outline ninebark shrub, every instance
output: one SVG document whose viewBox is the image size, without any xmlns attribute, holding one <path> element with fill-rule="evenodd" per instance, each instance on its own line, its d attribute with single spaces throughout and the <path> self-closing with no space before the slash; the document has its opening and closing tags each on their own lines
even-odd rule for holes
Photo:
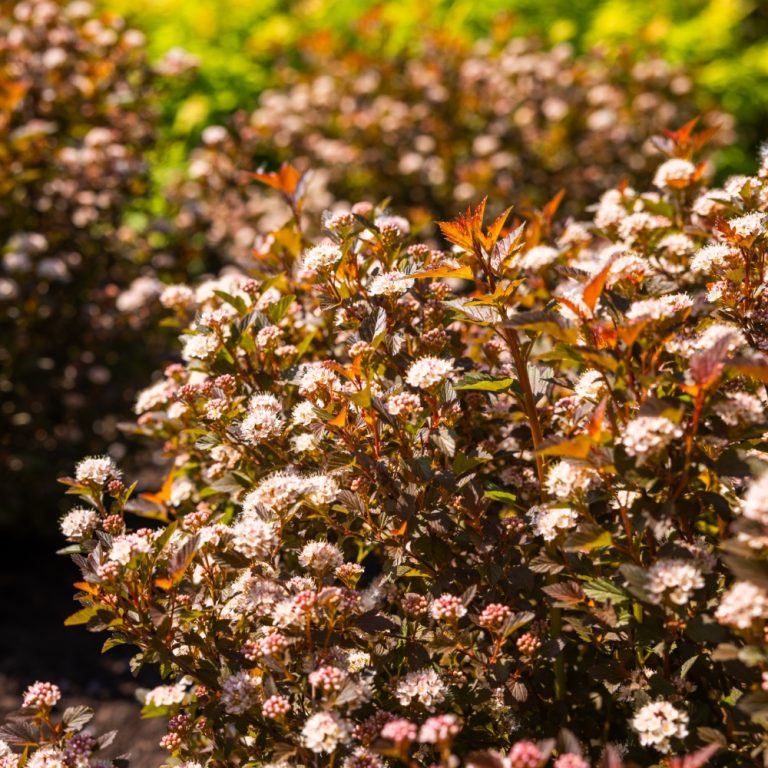
<svg viewBox="0 0 768 768">
<path fill-rule="evenodd" d="M 29 497 L 29 488 L 39 489 L 40 474 L 58 458 L 62 469 L 84 451 L 116 439 L 113 414 L 126 410 L 139 383 L 153 366 L 147 344 L 139 344 L 122 309 L 140 310 L 162 287 L 155 273 L 170 266 L 150 240 L 142 220 L 130 220 L 151 193 L 149 158 L 157 138 L 156 108 L 162 92 L 158 76 L 146 61 L 144 36 L 113 14 L 97 12 L 88 2 L 43 0 L 0 1 L 0 363 L 0 464 L 3 468 L 3 524 L 33 515 L 38 525 L 45 516 L 36 512 L 56 495 Z"/>
<path fill-rule="evenodd" d="M 765 620 L 768 616 L 766 426 L 765 283 L 768 207 L 768 160 L 755 176 L 730 179 L 722 188 L 707 188 L 697 153 L 707 137 L 690 124 L 656 142 L 665 155 L 647 192 L 623 183 L 604 192 L 592 215 L 563 221 L 557 214 L 559 197 L 523 219 L 508 211 L 484 223 L 485 202 L 439 227 L 451 250 L 441 251 L 410 241 L 408 222 L 365 201 L 323 216 L 324 237 L 309 241 L 300 225 L 302 179 L 291 166 L 259 177 L 287 203 L 288 222 L 258 239 L 253 270 L 233 270 L 197 285 L 168 285 L 160 299 L 180 329 L 181 358 L 137 398 L 137 431 L 162 445 L 169 471 L 161 488 L 139 494 L 110 457 L 87 457 L 64 482 L 81 501 L 60 523 L 83 577 L 76 586 L 82 607 L 69 622 L 110 633 L 105 648 L 125 643 L 138 648 L 132 666 L 156 665 L 167 683 L 146 695 L 145 713 L 171 716 L 165 747 L 185 765 L 384 765 L 567 766 L 762 765 L 768 707 Z"/>
<path fill-rule="evenodd" d="M 448 218 L 484 194 L 492 207 L 507 199 L 515 199 L 519 207 L 542 206 L 559 188 L 566 190 L 565 207 L 576 214 L 624 176 L 645 184 L 660 158 L 646 139 L 664 125 L 681 124 L 694 115 L 691 78 L 658 58 L 592 53 L 576 57 L 566 44 L 550 50 L 518 37 L 502 45 L 485 39 L 472 46 L 433 34 L 426 36 L 420 50 L 389 61 L 373 53 L 307 50 L 303 67 L 283 67 L 276 76 L 277 83 L 264 92 L 255 111 L 239 111 L 228 128 L 211 126 L 190 161 L 188 182 L 178 189 L 179 206 L 187 218 L 197 215 L 197 226 L 208 226 L 208 243 L 232 260 L 246 261 L 263 206 L 248 173 L 278 158 L 313 170 L 316 185 L 329 191 L 334 201 L 390 200 L 421 231 L 435 219 Z M 720 126 L 719 140 L 728 143 L 732 120 L 713 109 L 704 120 Z"/>
</svg>

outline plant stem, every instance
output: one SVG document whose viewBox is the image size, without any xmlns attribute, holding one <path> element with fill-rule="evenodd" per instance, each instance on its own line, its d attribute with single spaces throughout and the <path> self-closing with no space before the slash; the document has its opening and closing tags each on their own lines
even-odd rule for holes
<svg viewBox="0 0 768 768">
<path fill-rule="evenodd" d="M 529 377 L 526 363 L 522 355 L 515 331 L 502 327 L 502 334 L 510 350 L 515 366 L 523 396 L 523 404 L 529 423 L 531 431 L 534 451 L 537 451 L 542 442 L 542 433 L 534 396 Z M 545 479 L 543 457 L 536 452 L 535 459 L 540 488 L 543 489 Z"/>
</svg>

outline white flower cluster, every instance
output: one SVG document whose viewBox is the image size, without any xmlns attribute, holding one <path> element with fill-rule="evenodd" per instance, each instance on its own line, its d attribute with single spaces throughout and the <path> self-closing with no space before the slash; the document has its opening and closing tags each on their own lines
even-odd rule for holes
<svg viewBox="0 0 768 768">
<path fill-rule="evenodd" d="M 738 581 L 722 596 L 720 604 L 716 609 L 715 616 L 720 623 L 743 630 L 748 629 L 755 620 L 765 621 L 768 617 L 768 592 L 763 587 L 748 581 Z"/>
<path fill-rule="evenodd" d="M 21 755 L 13 752 L 7 742 L 0 740 L 0 768 L 16 768 L 20 765 Z"/>
<path fill-rule="evenodd" d="M 82 483 L 92 483 L 96 485 L 103 485 L 112 479 L 119 479 L 122 474 L 112 458 L 107 456 L 91 456 L 82 460 L 77 464 L 76 471 L 76 480 Z"/>
<path fill-rule="evenodd" d="M 152 551 L 152 541 L 150 537 L 136 533 L 130 533 L 115 537 L 108 556 L 108 560 L 124 565 L 128 564 L 134 556 L 141 554 L 147 554 Z"/>
<path fill-rule="evenodd" d="M 627 453 L 631 456 L 637 457 L 642 459 L 658 452 L 664 448 L 673 440 L 679 438 L 684 434 L 681 427 L 670 419 L 660 416 L 640 416 L 627 423 L 621 441 Z"/>
<path fill-rule="evenodd" d="M 690 357 L 698 353 L 705 352 L 726 339 L 728 340 L 727 351 L 729 355 L 748 343 L 743 333 L 737 326 L 726 323 L 714 322 L 709 325 L 703 330 L 691 337 L 678 337 L 670 341 L 667 345 L 667 349 L 674 353 L 680 354 L 685 357 Z"/>
<path fill-rule="evenodd" d="M 181 354 L 183 360 L 187 362 L 191 362 L 195 360 L 207 361 L 213 357 L 219 348 L 219 341 L 216 335 L 212 333 L 205 334 L 199 333 L 200 334 L 182 336 L 183 346 Z"/>
<path fill-rule="evenodd" d="M 681 311 L 692 307 L 693 301 L 687 294 L 678 293 L 660 297 L 641 300 L 633 302 L 626 313 L 625 318 L 629 323 L 664 320 Z"/>
<path fill-rule="evenodd" d="M 396 687 L 395 694 L 400 704 L 406 708 L 415 702 L 422 704 L 427 710 L 431 711 L 444 700 L 447 694 L 447 687 L 437 672 L 430 668 L 408 673 L 405 677 L 399 681 Z"/>
<path fill-rule="evenodd" d="M 67 768 L 67 755 L 59 749 L 50 746 L 46 746 L 33 753 L 26 764 L 26 768 Z"/>
<path fill-rule="evenodd" d="M 744 498 L 742 505 L 742 513 L 746 518 L 760 523 L 768 528 L 768 472 L 764 472 L 757 480 L 752 482 Z"/>
<path fill-rule="evenodd" d="M 689 265 L 692 272 L 709 274 L 715 271 L 723 269 L 739 255 L 738 251 L 731 246 L 721 243 L 716 243 L 707 245 L 698 250 L 691 260 Z"/>
<path fill-rule="evenodd" d="M 700 570 L 696 565 L 689 561 L 677 559 L 665 559 L 657 562 L 649 570 L 647 576 L 647 589 L 654 603 L 659 603 L 666 598 L 676 605 L 685 605 L 690 599 L 694 591 L 704 586 L 704 579 Z"/>
<path fill-rule="evenodd" d="M 715 405 L 714 410 L 726 425 L 733 426 L 761 422 L 764 418 L 764 406 L 760 399 L 746 392 L 738 391 L 727 394 L 725 399 Z"/>
<path fill-rule="evenodd" d="M 400 296 L 410 289 L 414 285 L 414 280 L 401 271 L 396 270 L 376 275 L 371 281 L 368 287 L 368 294 L 375 296 L 383 295 L 386 296 Z"/>
<path fill-rule="evenodd" d="M 728 224 L 735 233 L 740 237 L 746 240 L 751 240 L 764 233 L 767 215 L 759 212 L 752 212 L 742 216 L 728 220 Z"/>
<path fill-rule="evenodd" d="M 235 715 L 241 715 L 258 703 L 262 677 L 257 674 L 253 674 L 247 670 L 242 670 L 231 675 L 222 681 L 221 701 L 227 713 Z"/>
<path fill-rule="evenodd" d="M 249 402 L 247 415 L 239 426 L 240 434 L 247 443 L 254 445 L 281 435 L 284 425 L 284 419 L 281 413 L 281 404 L 275 396 L 269 393 L 259 393 L 252 396 Z"/>
<path fill-rule="evenodd" d="M 164 379 L 140 391 L 137 396 L 134 407 L 134 412 L 138 415 L 159 409 L 167 404 L 172 397 L 175 390 L 173 383 Z"/>
<path fill-rule="evenodd" d="M 530 509 L 528 513 L 535 534 L 542 537 L 546 541 L 552 541 L 561 533 L 575 528 L 579 520 L 578 512 L 570 507 L 564 506 L 535 506 Z"/>
<path fill-rule="evenodd" d="M 297 377 L 297 381 L 299 393 L 303 396 L 311 396 L 335 391 L 338 387 L 338 380 L 336 375 L 330 367 L 320 362 L 303 364 L 300 368 Z"/>
<path fill-rule="evenodd" d="M 423 389 L 430 389 L 438 385 L 452 374 L 454 367 L 452 361 L 431 356 L 426 356 L 417 360 L 410 365 L 406 374 L 406 380 L 407 384 L 413 387 Z"/>
<path fill-rule="evenodd" d="M 145 705 L 160 707 L 170 706 L 183 703 L 186 693 L 186 688 L 185 683 L 181 682 L 171 685 L 164 685 L 158 686 L 147 692 L 145 699 Z"/>
<path fill-rule="evenodd" d="M 575 386 L 575 395 L 578 399 L 596 402 L 606 393 L 607 388 L 604 376 L 600 371 L 594 370 L 586 370 L 579 378 Z"/>
<path fill-rule="evenodd" d="M 631 722 L 633 728 L 638 734 L 641 745 L 653 747 L 664 754 L 671 750 L 671 739 L 676 738 L 682 739 L 688 735 L 688 716 L 686 712 L 679 710 L 669 702 L 661 700 L 646 705 L 637 712 Z"/>
<path fill-rule="evenodd" d="M 688 160 L 677 158 L 673 158 L 664 162 L 657 170 L 653 180 L 653 185 L 661 189 L 671 188 L 682 188 L 688 186 L 692 181 L 696 170 L 696 166 Z"/>
<path fill-rule="evenodd" d="M 339 247 L 331 243 L 321 243 L 308 249 L 303 255 L 301 261 L 301 268 L 310 273 L 317 273 L 328 270 L 340 261 L 342 257 L 342 252 Z"/>
<path fill-rule="evenodd" d="M 67 539 L 71 541 L 79 541 L 89 536 L 96 528 L 99 520 L 99 516 L 95 510 L 86 508 L 75 508 L 63 516 L 60 522 L 60 527 L 62 532 Z"/>
<path fill-rule="evenodd" d="M 308 543 L 304 546 L 299 556 L 299 562 L 302 566 L 311 570 L 316 573 L 320 574 L 327 573 L 336 569 L 343 563 L 343 556 L 341 551 L 335 546 L 327 542 L 321 541 L 316 541 Z"/>
<path fill-rule="evenodd" d="M 519 261 L 519 265 L 522 269 L 533 270 L 538 270 L 553 263 L 559 256 L 558 250 L 550 246 L 544 245 L 538 245 L 533 247 L 524 254 Z"/>
<path fill-rule="evenodd" d="M 302 730 L 303 741 L 306 747 L 316 754 L 325 753 L 329 754 L 335 751 L 338 745 L 346 742 L 349 738 L 349 729 L 346 723 L 334 713 L 322 711 L 311 716 L 306 722 Z"/>
<path fill-rule="evenodd" d="M 564 459 L 549 470 L 546 481 L 546 488 L 549 493 L 559 499 L 564 500 L 576 495 L 582 495 L 600 484 L 600 475 L 594 468 L 585 463 Z"/>
<path fill-rule="evenodd" d="M 278 537 L 275 527 L 272 523 L 266 522 L 255 516 L 243 516 L 232 528 L 232 547 L 238 552 L 250 559 L 257 558 L 267 558 L 278 542 Z"/>
<path fill-rule="evenodd" d="M 291 469 L 272 474 L 260 482 L 258 486 L 248 493 L 243 501 L 243 515 L 252 515 L 259 506 L 275 514 L 286 513 L 289 508 L 303 497 L 310 503 L 319 506 L 331 503 L 336 497 L 339 491 L 338 482 L 330 475 L 322 473 L 311 475 L 300 475 Z"/>
</svg>

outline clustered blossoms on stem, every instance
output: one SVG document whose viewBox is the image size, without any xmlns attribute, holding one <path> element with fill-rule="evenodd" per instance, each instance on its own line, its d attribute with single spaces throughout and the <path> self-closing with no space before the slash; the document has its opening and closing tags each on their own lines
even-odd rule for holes
<svg viewBox="0 0 768 768">
<path fill-rule="evenodd" d="M 656 701 L 643 706 L 637 713 L 632 721 L 632 726 L 639 735 L 640 743 L 644 745 L 653 746 L 661 752 L 666 753 L 671 750 L 671 739 L 684 739 L 688 734 L 688 715 L 675 707 L 667 701 Z"/>
<path fill-rule="evenodd" d="M 116 735 L 115 730 L 96 737 L 89 724 L 95 713 L 89 707 L 77 706 L 66 708 L 59 719 L 52 711 L 61 699 L 61 692 L 57 685 L 47 682 L 36 682 L 28 687 L 22 695 L 22 709 L 8 715 L 5 724 L 0 725 L 0 768 L 125 768 L 127 761 L 124 756 L 113 760 L 103 757 L 103 751 L 109 747 Z"/>
<path fill-rule="evenodd" d="M 326 215 L 326 240 L 314 244 L 294 218 L 263 240 L 249 269 L 202 281 L 173 312 L 180 337 L 205 339 L 205 355 L 170 365 L 135 430 L 162 443 L 168 472 L 160 488 L 135 496 L 111 462 L 63 480 L 82 501 L 65 529 L 81 572 L 78 622 L 112 629 L 114 641 L 139 647 L 133 664 L 157 664 L 173 690 L 152 695 L 147 713 L 173 715 L 164 743 L 174 761 L 307 764 L 323 759 L 350 768 L 400 761 L 417 766 L 490 763 L 501 768 L 569 768 L 622 763 L 607 739 L 619 741 L 629 763 L 650 766 L 660 753 L 692 751 L 700 765 L 720 743 L 730 766 L 745 768 L 767 744 L 761 718 L 766 651 L 768 519 L 764 490 L 768 466 L 768 425 L 759 409 L 768 372 L 768 301 L 762 289 L 767 256 L 768 173 L 705 190 L 693 150 L 697 135 L 690 124 L 658 141 L 670 164 L 649 193 L 621 185 L 603 196 L 591 221 L 559 222 L 554 204 L 519 221 L 484 223 L 485 203 L 439 226 L 452 252 L 409 242 L 407 224 L 366 203 Z M 303 209 L 298 175 L 287 168 L 266 177 L 295 211 Z M 698 272 L 689 267 L 698 250 L 722 242 L 739 253 Z"/>
</svg>

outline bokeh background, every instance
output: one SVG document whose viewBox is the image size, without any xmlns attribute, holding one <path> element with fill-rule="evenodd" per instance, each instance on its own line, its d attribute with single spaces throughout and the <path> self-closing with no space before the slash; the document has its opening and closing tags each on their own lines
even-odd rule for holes
<svg viewBox="0 0 768 768">
<path fill-rule="evenodd" d="M 20 688 L 35 679 L 51 678 L 74 696 L 113 701 L 105 716 L 125 721 L 135 691 L 121 656 L 98 657 L 99 643 L 80 628 L 63 629 L 74 573 L 67 559 L 58 556 L 57 518 L 69 505 L 56 481 L 84 454 L 109 452 L 150 487 L 163 458 L 156 448 L 135 442 L 129 428 L 135 394 L 176 354 L 162 328 L 157 298 L 164 283 L 190 280 L 232 264 L 247 269 L 260 224 L 280 214 L 249 172 L 288 160 L 314 172 L 310 212 L 320 212 L 332 200 L 390 199 L 393 211 L 409 215 L 426 238 L 435 236 L 430 221 L 449 217 L 489 192 L 493 208 L 515 203 L 521 213 L 566 189 L 565 210 L 577 216 L 610 182 L 646 180 L 655 162 L 649 136 L 700 114 L 703 123 L 715 127 L 713 174 L 750 173 L 759 145 L 768 135 L 768 3 L 751 0 L 550 0 L 371 1 L 367 0 L 109 0 L 91 5 L 83 0 L 0 0 L 0 593 L 4 630 L 0 635 L 0 708 L 7 711 Z M 155 724 L 140 724 L 126 735 L 145 766 L 160 762 Z"/>
</svg>

